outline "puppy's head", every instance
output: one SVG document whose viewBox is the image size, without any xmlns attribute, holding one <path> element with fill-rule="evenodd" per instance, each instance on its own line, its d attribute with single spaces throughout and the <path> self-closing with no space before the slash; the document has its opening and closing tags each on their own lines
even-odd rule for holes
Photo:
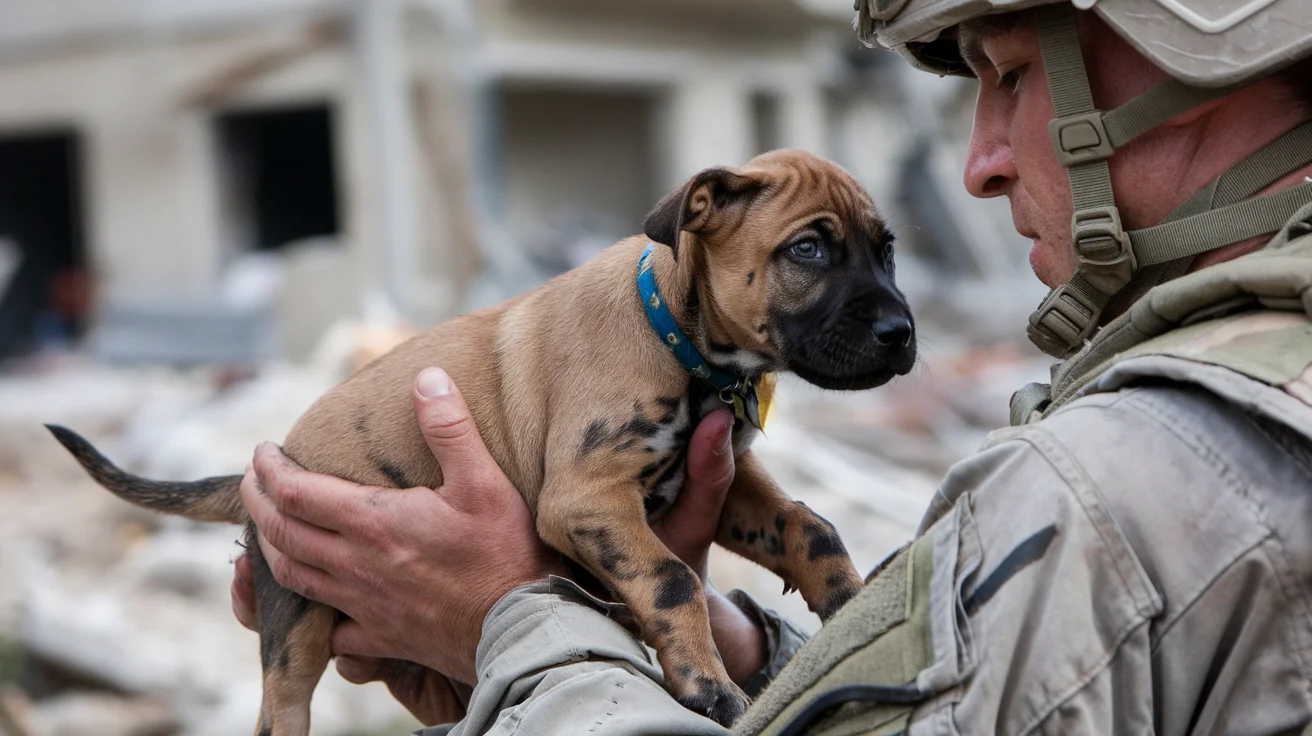
<svg viewBox="0 0 1312 736">
<path fill-rule="evenodd" d="M 892 238 L 865 190 L 841 167 L 806 152 L 784 150 L 761 155 L 740 168 L 713 168 L 701 172 L 661 201 L 643 224 L 646 236 L 673 248 L 689 303 L 690 334 L 709 362 L 750 376 L 773 370 L 790 370 L 811 383 L 831 389 L 860 389 L 876 386 L 909 371 L 915 361 L 915 327 L 905 299 L 894 284 Z"/>
</svg>

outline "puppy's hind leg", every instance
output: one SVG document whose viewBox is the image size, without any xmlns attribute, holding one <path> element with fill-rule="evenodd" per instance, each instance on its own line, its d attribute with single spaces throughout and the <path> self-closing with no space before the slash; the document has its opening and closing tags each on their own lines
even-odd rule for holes
<svg viewBox="0 0 1312 736">
<path fill-rule="evenodd" d="M 310 704 L 313 693 L 330 659 L 330 636 L 337 616 L 333 608 L 312 601 L 278 585 L 261 553 L 250 525 L 247 536 L 257 608 L 263 678 L 262 705 L 255 736 L 308 736 L 310 723 Z"/>
</svg>

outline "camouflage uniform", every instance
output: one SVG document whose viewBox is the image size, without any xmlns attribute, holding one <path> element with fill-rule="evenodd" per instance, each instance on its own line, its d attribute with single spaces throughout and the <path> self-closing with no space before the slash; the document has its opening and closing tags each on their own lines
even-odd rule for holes
<svg viewBox="0 0 1312 736">
<path fill-rule="evenodd" d="M 807 643 L 795 629 L 739 594 L 734 601 L 764 624 L 770 643 L 770 665 L 755 678 L 753 691 L 773 679 L 733 730 L 735 734 L 853 736 L 864 734 L 1188 733 L 1249 734 L 1312 733 L 1312 181 L 1267 196 L 1256 193 L 1312 160 L 1312 122 L 1290 131 L 1211 182 L 1157 227 L 1125 232 L 1112 199 L 1105 161 L 1118 146 L 1167 119 L 1312 52 L 1312 3 L 1302 0 L 1244 3 L 1237 0 L 1100 0 L 1093 9 L 1174 79 L 1114 111 L 1093 110 L 1071 12 L 1063 0 L 858 0 L 858 32 L 939 73 L 964 73 L 953 36 L 957 24 L 983 14 L 1037 7 L 1039 36 L 1055 106 L 1053 144 L 1071 176 L 1077 273 L 1048 297 L 1030 321 L 1030 339 L 1058 358 L 1051 385 L 1028 385 L 1013 399 L 1012 427 L 994 433 L 980 452 L 950 469 L 914 541 L 873 572 L 865 588 Z M 655 655 L 620 625 L 621 613 L 559 578 L 512 591 L 488 614 L 478 654 L 478 680 L 465 721 L 423 734 L 689 734 L 725 735 L 725 729 L 682 708 L 664 691 Z M 1261 251 L 1187 274 L 1194 254 L 1277 232 Z M 1106 324 L 1099 316 L 1114 297 L 1132 306 Z"/>
</svg>

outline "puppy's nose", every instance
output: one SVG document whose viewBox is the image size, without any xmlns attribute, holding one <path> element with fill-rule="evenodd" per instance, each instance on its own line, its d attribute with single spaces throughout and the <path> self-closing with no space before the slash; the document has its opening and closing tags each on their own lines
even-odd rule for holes
<svg viewBox="0 0 1312 736">
<path fill-rule="evenodd" d="M 913 328 L 907 316 L 897 315 L 879 319 L 873 327 L 874 338 L 879 345 L 886 347 L 894 345 L 905 347 L 909 345 L 913 334 Z"/>
</svg>

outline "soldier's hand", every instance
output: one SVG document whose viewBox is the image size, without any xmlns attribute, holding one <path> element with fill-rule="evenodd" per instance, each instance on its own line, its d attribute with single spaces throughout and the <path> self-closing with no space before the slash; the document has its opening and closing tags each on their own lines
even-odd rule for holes
<svg viewBox="0 0 1312 736">
<path fill-rule="evenodd" d="M 363 486 L 301 469 L 272 444 L 261 445 L 241 487 L 243 501 L 259 531 L 259 545 L 279 585 L 335 608 L 349 617 L 335 628 L 331 645 L 335 654 L 416 662 L 467 683 L 475 683 L 474 659 L 483 621 L 492 606 L 511 589 L 563 570 L 559 557 L 541 542 L 522 498 L 490 455 L 459 392 L 442 370 L 429 369 L 419 375 L 413 395 L 419 427 L 443 469 L 444 483 L 440 488 L 403 490 Z"/>
</svg>

